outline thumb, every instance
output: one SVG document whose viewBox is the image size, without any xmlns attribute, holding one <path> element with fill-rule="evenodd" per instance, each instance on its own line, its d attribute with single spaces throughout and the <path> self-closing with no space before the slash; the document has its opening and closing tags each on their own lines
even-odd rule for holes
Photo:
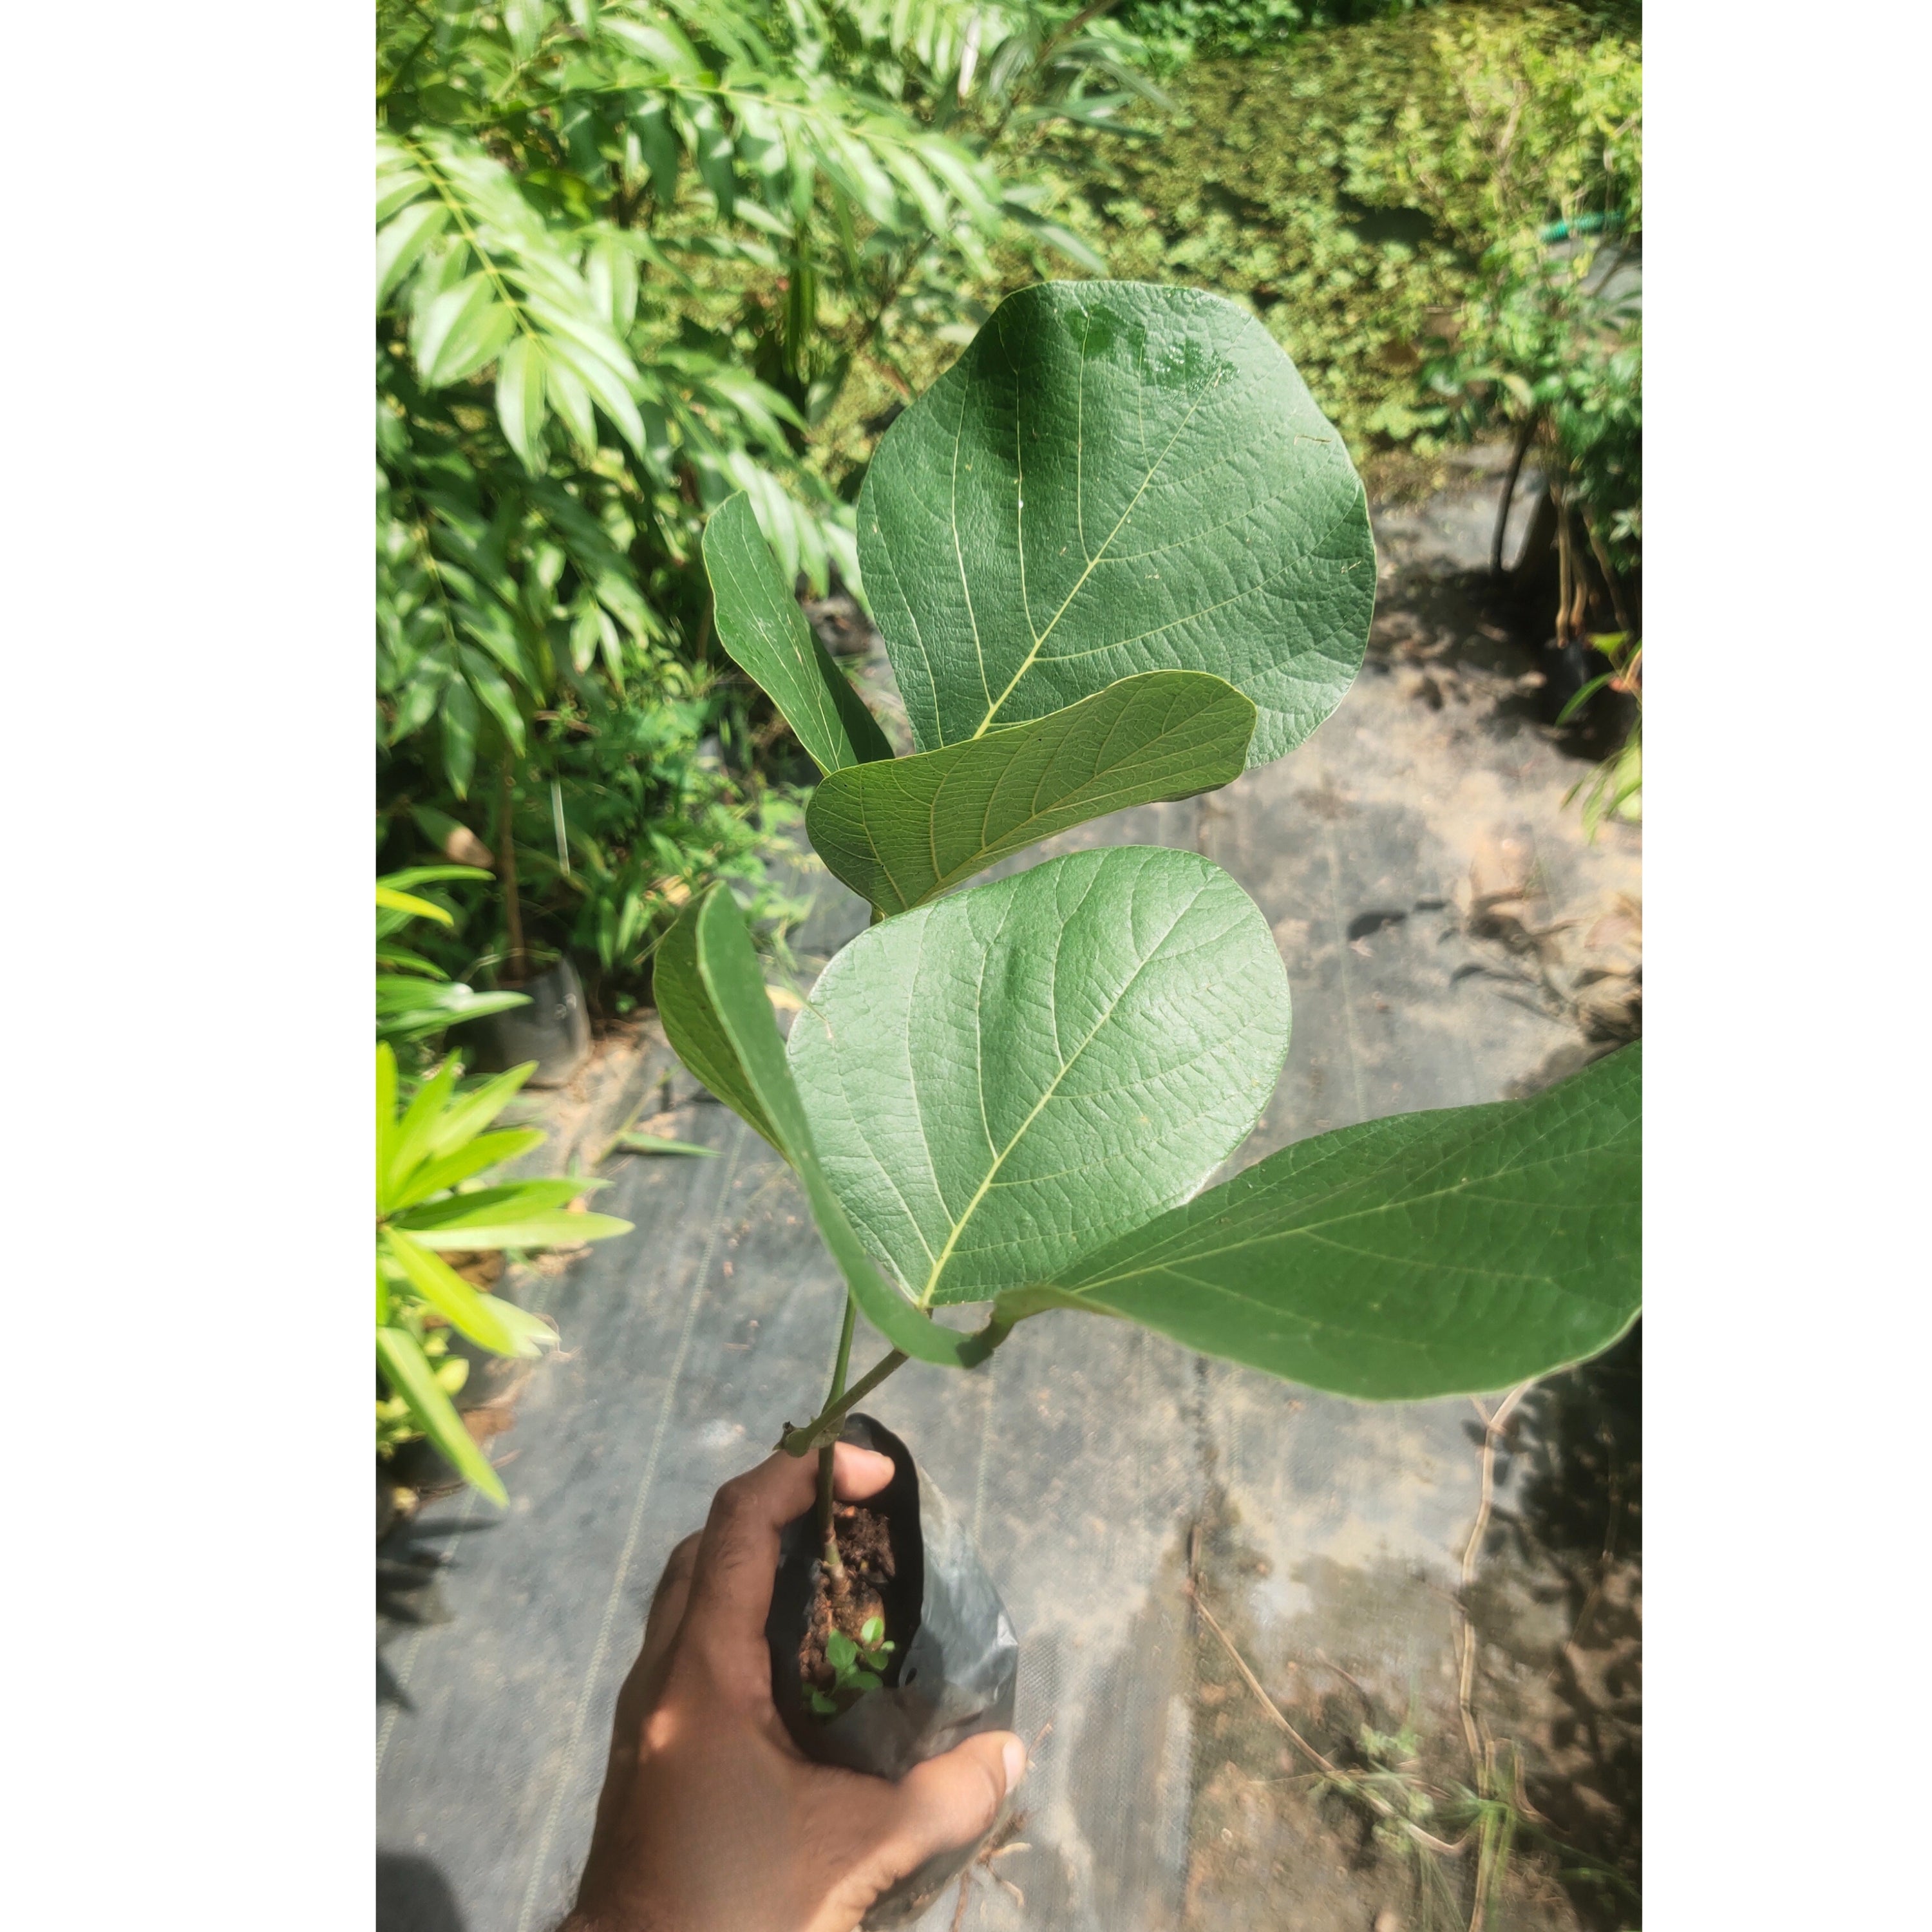
<svg viewBox="0 0 1932 1932">
<path fill-rule="evenodd" d="M 1018 1784 L 1026 1767 L 1026 1750 L 1018 1736 L 1000 1731 L 976 1736 L 916 1767 L 898 1783 L 886 1846 L 894 1879 L 906 1875 L 932 1855 L 970 1844 L 991 1828 L 1006 1798 Z"/>
</svg>

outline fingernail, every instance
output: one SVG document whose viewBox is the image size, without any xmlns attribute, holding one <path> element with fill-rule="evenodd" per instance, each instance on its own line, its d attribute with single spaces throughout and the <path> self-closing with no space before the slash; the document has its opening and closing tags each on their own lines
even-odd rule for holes
<svg viewBox="0 0 1932 1932">
<path fill-rule="evenodd" d="M 1016 1737 L 1010 1738 L 1004 1746 L 1002 1754 L 1006 1790 L 1010 1793 L 1016 1788 L 1023 1776 L 1026 1766 L 1026 1755 L 1024 1746 Z"/>
</svg>

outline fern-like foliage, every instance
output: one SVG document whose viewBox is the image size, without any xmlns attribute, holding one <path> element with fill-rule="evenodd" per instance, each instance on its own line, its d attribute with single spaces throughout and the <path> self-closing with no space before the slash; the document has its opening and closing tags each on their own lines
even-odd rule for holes
<svg viewBox="0 0 1932 1932">
<path fill-rule="evenodd" d="M 890 300 L 915 262 L 984 274 L 994 241 L 1018 232 L 1094 260 L 1039 214 L 1025 183 L 1002 178 L 992 153 L 1004 118 L 962 111 L 1017 34 L 1037 53 L 1064 14 L 944 0 L 381 0 L 377 170 L 380 736 L 389 746 L 433 732 L 442 780 L 466 796 L 479 755 L 522 755 L 536 713 L 621 686 L 703 631 L 695 536 L 708 507 L 744 488 L 785 566 L 822 586 L 832 564 L 856 578 L 850 512 L 797 460 L 809 419 L 836 388 L 851 349 L 824 323 L 828 306 L 850 318 Z"/>
</svg>

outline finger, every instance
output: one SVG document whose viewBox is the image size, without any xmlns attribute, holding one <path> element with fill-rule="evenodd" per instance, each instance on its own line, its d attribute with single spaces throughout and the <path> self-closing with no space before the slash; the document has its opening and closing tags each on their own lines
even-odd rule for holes
<svg viewBox="0 0 1932 1932">
<path fill-rule="evenodd" d="M 698 1550 L 687 1605 L 687 1621 L 696 1641 L 713 1654 L 730 1656 L 748 1669 L 754 1657 L 762 1670 L 765 1653 L 764 1634 L 778 1562 L 780 1530 L 812 1506 L 815 1497 L 816 1457 L 794 1458 L 779 1451 L 747 1473 L 724 1484 L 717 1493 Z M 834 1453 L 835 1492 L 848 1501 L 861 1500 L 886 1486 L 895 1472 L 890 1457 L 841 1443 Z"/>
<path fill-rule="evenodd" d="M 596 1814 L 601 1830 L 608 1812 L 622 1801 L 630 1771 L 637 1761 L 646 1718 L 658 1700 L 668 1667 L 669 1652 L 684 1612 L 699 1538 L 694 1533 L 674 1546 L 652 1594 L 640 1651 L 620 1687 L 614 1708 L 605 1781 Z"/>
<path fill-rule="evenodd" d="M 896 1786 L 895 1801 L 887 1810 L 887 1831 L 880 1852 L 887 1868 L 881 1887 L 909 1874 L 934 1854 L 970 1844 L 990 1830 L 1005 1799 L 1019 1782 L 1025 1768 L 1025 1748 L 1016 1734 L 994 1732 L 977 1736 L 915 1768 Z"/>
<path fill-rule="evenodd" d="M 664 1658 L 683 1618 L 701 1537 L 695 1532 L 683 1538 L 673 1550 L 652 1596 L 647 1616 L 642 1646 L 634 1674 L 649 1687 L 646 1695 L 654 1694 L 655 1683 L 661 1676 Z"/>
</svg>

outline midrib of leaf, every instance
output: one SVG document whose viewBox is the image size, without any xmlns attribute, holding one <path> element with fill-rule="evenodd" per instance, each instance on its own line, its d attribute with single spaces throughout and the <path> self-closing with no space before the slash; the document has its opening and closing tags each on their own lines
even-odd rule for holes
<svg viewBox="0 0 1932 1932">
<path fill-rule="evenodd" d="M 484 248 L 468 218 L 463 205 L 438 167 L 418 143 L 405 136 L 400 141 L 417 158 L 438 196 L 451 213 L 454 222 L 506 305 L 510 308 L 517 326 L 536 350 L 542 350 L 542 340 L 528 317 L 520 300 L 514 294 L 492 255 Z"/>
<path fill-rule="evenodd" d="M 1180 922 L 1200 901 L 1198 891 L 1174 917 L 1166 932 L 1154 943 L 1114 996 L 1088 1035 L 1062 1064 L 1036 1102 L 1004 1148 L 999 1149 L 970 1202 L 953 1225 L 938 1257 L 935 1259 L 917 1304 L 922 1310 L 929 1307 L 943 1273 L 962 1234 L 991 1189 L 1005 1160 L 1021 1142 L 1061 1084 L 1156 958 Z M 980 1073 L 975 1083 L 984 1124 L 985 1090 L 982 1058 L 975 1057 Z M 1058 953 L 1054 962 L 1057 976 Z"/>
<path fill-rule="evenodd" d="M 986 733 L 995 716 L 1036 660 L 1048 638 L 1083 588 L 1092 572 L 1105 558 L 1109 546 L 1135 511 L 1142 496 L 1206 395 L 1218 386 L 1222 371 L 1218 367 L 1190 404 L 1188 411 L 1153 464 L 1148 467 L 1133 496 L 1097 550 L 1088 559 L 1080 575 L 1043 632 L 1034 633 L 1032 647 L 998 698 L 992 702 L 972 736 L 976 740 Z M 1016 493 L 1016 540 L 1023 608 L 1029 632 L 1033 633 L 1033 623 L 1026 596 L 1024 533 L 1024 478 L 1023 440 L 1020 424 L 1020 387 L 1015 380 L 1015 461 L 1018 485 Z M 1084 512 L 1080 502 L 1084 470 L 1084 337 L 1083 335 L 1082 373 L 1078 386 L 1081 410 L 1076 428 L 1076 520 L 1084 550 Z M 1076 655 L 1090 655 L 1138 640 L 1130 639 L 1100 646 L 1094 651 Z M 958 546 L 956 492 L 954 521 L 956 550 Z M 956 471 L 958 437 L 956 435 L 955 464 Z M 1006 338 L 1002 328 L 1000 340 L 1004 352 Z"/>
<path fill-rule="evenodd" d="M 1253 1237 L 1226 1241 L 1209 1247 L 1189 1247 L 1184 1259 L 1186 1262 L 1229 1255 L 1282 1239 L 1305 1237 L 1345 1252 L 1386 1263 L 1388 1258 L 1366 1250 L 1356 1249 L 1321 1232 L 1384 1215 L 1407 1212 L 1409 1209 L 1458 1196 L 1472 1188 L 1480 1190 L 1482 1183 L 1467 1175 L 1460 1180 L 1394 1201 L 1378 1202 L 1284 1227 L 1277 1227 Z M 1176 1267 L 1160 1258 L 1158 1251 L 1144 1258 L 1142 1264 L 1111 1274 L 1072 1292 L 1082 1294 L 1150 1274 L 1166 1272 L 1191 1280 L 1183 1267 Z M 1576 1158 L 1574 1153 L 1515 1162 L 1501 1174 L 1483 1178 L 1486 1181 L 1520 1174 L 1554 1160 Z M 1372 1186 L 1378 1176 L 1372 1172 L 1348 1183 L 1340 1192 L 1351 1192 Z M 1496 1204 L 1547 1207 L 1549 1204 L 1509 1203 L 1504 1197 L 1479 1192 L 1473 1198 Z M 1592 1155 L 1604 1154 L 1616 1144 L 1614 1138 L 1580 1151 Z M 1171 1238 L 1174 1245 L 1186 1244 L 1193 1229 L 1181 1229 Z M 1429 1266 L 1438 1270 L 1449 1266 L 1438 1258 L 1432 1257 Z M 1497 1270 L 1456 1270 L 1496 1274 Z M 1480 1142 L 1465 1150 L 1464 1158 Z M 1539 1277 L 1514 1276 L 1525 1280 Z"/>
</svg>

